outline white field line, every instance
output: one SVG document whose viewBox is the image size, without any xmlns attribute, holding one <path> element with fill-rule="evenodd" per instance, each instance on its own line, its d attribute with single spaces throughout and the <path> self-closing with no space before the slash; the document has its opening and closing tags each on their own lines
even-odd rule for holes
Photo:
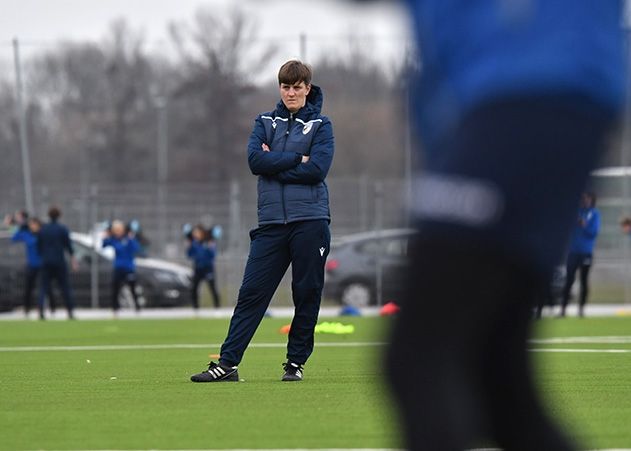
<svg viewBox="0 0 631 451">
<path fill-rule="evenodd" d="M 538 352 L 561 353 L 609 353 L 620 354 L 631 353 L 631 350 L 623 349 L 587 349 L 565 348 L 532 348 L 528 350 L 531 352 Z"/>
<path fill-rule="evenodd" d="M 222 343 L 212 343 L 210 344 L 159 344 L 137 345 L 96 345 L 74 346 L 22 346 L 0 347 L 0 352 L 21 352 L 76 351 L 100 351 L 123 350 L 156 350 L 179 349 L 205 349 L 220 348 Z M 316 344 L 317 347 L 367 347 L 384 346 L 388 344 L 384 342 L 325 342 Z M 285 348 L 287 343 L 251 343 L 248 348 Z"/>
<path fill-rule="evenodd" d="M 582 336 L 577 337 L 557 337 L 551 338 L 531 339 L 529 343 L 542 344 L 631 344 L 631 336 Z"/>
<path fill-rule="evenodd" d="M 133 351 L 179 349 L 207 349 L 220 348 L 222 343 L 171 343 L 165 344 L 130 345 L 125 344 L 115 345 L 54 346 L 0 346 L 0 352 L 37 352 L 60 351 Z M 568 337 L 533 339 L 528 341 L 532 344 L 631 344 L 631 336 L 606 336 L 604 337 Z M 631 349 L 590 349 L 568 348 L 530 348 L 530 352 L 590 353 L 603 354 L 626 354 L 631 353 Z M 319 343 L 315 346 L 326 348 L 350 348 L 365 347 L 386 346 L 387 342 L 329 342 Z M 288 346 L 284 343 L 251 343 L 249 347 L 254 348 L 283 348 Z"/>
<path fill-rule="evenodd" d="M 205 349 L 220 348 L 222 343 L 198 344 L 184 344 L 162 344 L 130 345 L 126 344 L 116 345 L 42 346 L 8 346 L 0 347 L 0 352 L 33 352 L 66 351 L 104 351 L 127 350 L 157 350 L 180 349 Z M 595 337 L 565 337 L 528 340 L 532 344 L 631 344 L 631 336 L 599 336 Z M 590 349 L 568 348 L 530 348 L 530 352 L 584 353 L 609 353 L 622 354 L 631 353 L 631 349 Z M 388 342 L 323 342 L 315 345 L 319 347 L 369 347 L 386 346 Z M 249 348 L 286 348 L 286 343 L 251 343 Z"/>
</svg>

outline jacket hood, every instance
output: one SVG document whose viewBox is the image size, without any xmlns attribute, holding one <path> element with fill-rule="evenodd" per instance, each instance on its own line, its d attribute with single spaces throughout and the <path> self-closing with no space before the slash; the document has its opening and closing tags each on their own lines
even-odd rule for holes
<svg viewBox="0 0 631 451">
<path fill-rule="evenodd" d="M 323 94 L 322 90 L 319 86 L 311 84 L 311 89 L 307 97 L 306 101 L 306 105 L 298 111 L 297 115 L 308 114 L 314 114 L 318 115 L 321 114 L 322 107 L 323 103 Z M 276 108 L 277 112 L 283 112 L 288 114 L 288 111 L 281 99 L 278 103 Z"/>
</svg>

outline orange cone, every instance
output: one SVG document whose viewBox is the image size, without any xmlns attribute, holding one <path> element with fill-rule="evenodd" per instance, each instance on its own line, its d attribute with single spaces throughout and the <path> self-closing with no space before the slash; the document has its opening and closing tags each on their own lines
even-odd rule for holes
<svg viewBox="0 0 631 451">
<path fill-rule="evenodd" d="M 380 310 L 380 315 L 383 316 L 391 316 L 396 314 L 400 311 L 400 307 L 395 303 L 393 301 L 386 303 Z"/>
</svg>

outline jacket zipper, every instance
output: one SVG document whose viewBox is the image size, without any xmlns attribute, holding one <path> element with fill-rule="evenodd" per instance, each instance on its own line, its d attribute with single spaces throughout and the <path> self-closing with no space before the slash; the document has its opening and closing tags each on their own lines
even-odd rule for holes
<svg viewBox="0 0 631 451">
<path fill-rule="evenodd" d="M 285 201 L 285 185 L 281 183 L 281 197 L 283 210 L 284 224 L 288 223 L 286 208 Z M 283 146 L 282 152 L 285 152 L 287 142 L 293 122 L 293 113 L 290 113 L 287 129 L 285 133 L 285 138 Z"/>
</svg>

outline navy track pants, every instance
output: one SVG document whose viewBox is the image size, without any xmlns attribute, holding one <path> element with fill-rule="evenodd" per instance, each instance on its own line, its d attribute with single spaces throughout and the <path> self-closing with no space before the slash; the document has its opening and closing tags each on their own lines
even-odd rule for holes
<svg viewBox="0 0 631 451">
<path fill-rule="evenodd" d="M 287 359 L 299 364 L 304 364 L 312 353 L 314 344 L 314 331 L 318 318 L 324 279 L 324 265 L 329 252 L 330 240 L 328 220 L 313 220 L 277 225 L 264 225 L 250 232 L 251 246 L 243 280 L 226 339 L 221 349 L 220 360 L 223 365 L 234 366 L 239 364 L 245 351 L 262 319 L 279 284 L 291 262 L 292 268 L 292 294 L 295 312 L 290 331 L 287 350 Z"/>
<path fill-rule="evenodd" d="M 39 299 L 39 304 L 40 312 L 43 312 L 46 295 L 52 292 L 52 281 L 56 280 L 67 308 L 69 315 L 71 315 L 74 308 L 74 301 L 70 285 L 68 271 L 65 263 L 60 264 L 44 264 L 41 270 L 42 272 Z M 54 309 L 51 302 L 51 310 L 55 310 Z"/>
</svg>

